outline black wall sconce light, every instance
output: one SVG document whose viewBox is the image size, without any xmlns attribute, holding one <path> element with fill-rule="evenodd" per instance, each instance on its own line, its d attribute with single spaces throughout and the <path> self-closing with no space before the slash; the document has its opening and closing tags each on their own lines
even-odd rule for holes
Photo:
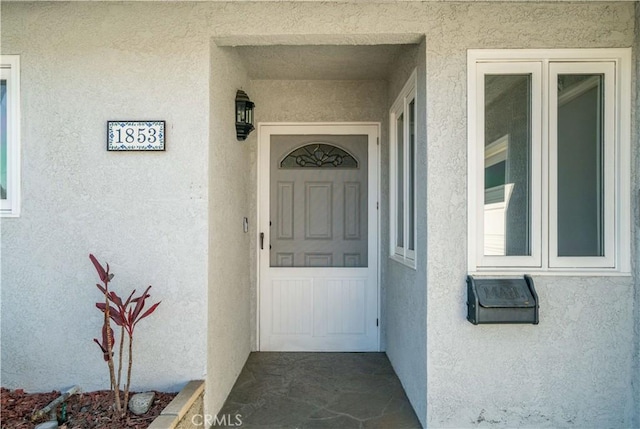
<svg viewBox="0 0 640 429">
<path fill-rule="evenodd" d="M 244 141 L 251 131 L 255 130 L 253 123 L 253 111 L 255 104 L 252 102 L 244 91 L 238 90 L 236 94 L 235 104 L 236 108 L 236 127 L 237 139 L 240 141 Z"/>
</svg>

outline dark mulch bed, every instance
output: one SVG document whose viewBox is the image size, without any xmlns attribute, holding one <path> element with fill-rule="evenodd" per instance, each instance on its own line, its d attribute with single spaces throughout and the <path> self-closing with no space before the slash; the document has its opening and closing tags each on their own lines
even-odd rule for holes
<svg viewBox="0 0 640 429">
<path fill-rule="evenodd" d="M 176 393 L 170 393 L 156 392 L 154 403 L 146 414 L 138 416 L 128 411 L 123 419 L 115 418 L 112 413 L 113 395 L 111 391 L 97 391 L 76 394 L 69 397 L 66 402 L 67 422 L 59 424 L 61 429 L 146 429 L 176 395 Z M 1 429 L 33 429 L 38 424 L 49 419 L 32 422 L 31 417 L 32 413 L 41 409 L 60 396 L 60 392 L 41 393 L 29 394 L 20 389 L 12 390 L 1 388 L 1 402 L 0 415 Z M 61 406 L 58 406 L 58 416 L 60 419 Z"/>
</svg>

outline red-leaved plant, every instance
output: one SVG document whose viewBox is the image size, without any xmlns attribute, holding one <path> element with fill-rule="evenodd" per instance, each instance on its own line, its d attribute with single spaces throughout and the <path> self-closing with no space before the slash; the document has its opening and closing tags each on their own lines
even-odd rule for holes
<svg viewBox="0 0 640 429">
<path fill-rule="evenodd" d="M 103 353 L 104 360 L 108 363 L 111 387 L 114 392 L 115 409 L 118 415 L 122 417 L 126 414 L 133 361 L 132 356 L 132 348 L 134 329 L 138 322 L 153 313 L 160 303 L 156 303 L 143 312 L 146 299 L 150 297 L 149 291 L 151 287 L 150 285 L 140 296 L 134 297 L 135 288 L 125 301 L 114 292 L 109 290 L 109 284 L 114 275 L 108 271 L 110 266 L 106 263 L 106 270 L 91 253 L 89 257 L 97 271 L 103 285 L 95 284 L 104 296 L 104 302 L 96 302 L 96 307 L 103 312 L 104 316 L 102 331 L 102 342 L 94 338 L 95 342 L 99 345 Z M 128 337 L 128 361 L 127 378 L 124 390 L 124 399 L 121 403 L 120 391 L 125 331 Z M 113 329 L 111 327 L 111 321 L 121 328 L 117 377 L 115 373 L 115 367 L 113 359 L 115 342 Z"/>
</svg>

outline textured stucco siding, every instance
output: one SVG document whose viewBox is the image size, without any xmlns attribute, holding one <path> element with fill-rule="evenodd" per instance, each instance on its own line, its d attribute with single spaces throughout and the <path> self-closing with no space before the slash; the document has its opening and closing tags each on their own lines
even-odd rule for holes
<svg viewBox="0 0 640 429">
<path fill-rule="evenodd" d="M 255 132 L 244 142 L 237 141 L 234 119 L 236 90 L 241 89 L 251 93 L 247 74 L 237 53 L 227 48 L 218 48 L 215 44 L 211 48 L 210 67 L 211 124 L 209 147 L 209 239 L 208 328 L 201 332 L 207 332 L 207 372 L 209 376 L 205 385 L 206 404 L 205 409 L 210 415 L 218 412 L 242 369 L 251 349 L 251 331 L 255 325 L 251 324 L 250 311 L 251 237 L 255 235 L 255 221 L 250 222 L 249 232 L 243 233 L 243 217 L 251 218 L 251 196 L 254 192 L 255 182 L 252 178 L 252 158 L 256 143 Z"/>
<path fill-rule="evenodd" d="M 402 383 L 408 397 L 423 425 L 426 414 L 426 360 L 427 356 L 426 297 L 426 241 L 418 239 L 416 243 L 416 269 L 412 268 L 389 258 L 390 250 L 389 233 L 389 211 L 394 209 L 389 206 L 389 196 L 387 191 L 382 205 L 385 220 L 384 237 L 382 248 L 386 269 L 381 278 L 385 286 L 383 323 L 385 327 L 386 339 L 386 352 Z M 426 162 L 427 155 L 425 85 L 426 45 L 424 40 L 396 60 L 393 74 L 389 78 L 389 92 L 388 109 L 392 106 L 414 69 L 417 71 L 416 104 L 416 115 L 418 128 L 416 138 L 416 208 L 417 212 L 416 229 L 418 237 L 425 237 L 427 222 L 426 209 L 426 183 L 427 179 Z M 390 154 L 387 145 L 382 165 L 388 166 Z M 389 176 L 388 168 L 384 168 L 386 188 L 388 190 Z"/>
<path fill-rule="evenodd" d="M 84 390 L 109 388 L 108 369 L 93 338 L 100 338 L 101 314 L 93 305 L 102 298 L 95 285 L 99 279 L 87 256 L 91 251 L 115 273 L 112 288 L 122 294 L 151 285 L 152 301 L 163 300 L 156 312 L 137 326 L 134 346 L 133 389 L 179 389 L 188 379 L 204 377 L 206 356 L 207 208 L 208 98 L 208 41 L 189 32 L 189 27 L 202 19 L 189 6 L 111 5 L 72 3 L 17 4 L 2 2 L 2 54 L 21 54 L 22 166 L 22 217 L 1 220 L 2 386 L 44 391 L 79 384 Z M 117 119 L 166 119 L 167 150 L 155 153 L 135 152 L 106 152 L 106 121 Z M 141 26 L 140 20 L 164 25 L 155 27 Z M 169 19 L 168 10 L 183 17 L 179 20 Z"/>
<path fill-rule="evenodd" d="M 429 20 L 433 25 L 427 35 L 428 207 L 428 283 L 427 316 L 428 366 L 427 427 L 464 427 L 490 425 L 496 427 L 630 427 L 634 404 L 631 385 L 633 344 L 633 285 L 630 277 L 595 278 L 534 276 L 541 303 L 540 326 L 473 326 L 465 320 L 465 291 L 467 216 L 466 53 L 467 48 L 630 47 L 633 42 L 633 4 L 573 4 L 517 4 L 432 5 Z"/>
</svg>

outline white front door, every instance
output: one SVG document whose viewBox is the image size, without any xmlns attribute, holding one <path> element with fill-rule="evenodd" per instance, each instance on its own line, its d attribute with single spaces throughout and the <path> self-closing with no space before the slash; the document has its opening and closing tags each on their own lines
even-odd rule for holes
<svg viewBox="0 0 640 429">
<path fill-rule="evenodd" d="M 259 129 L 259 263 L 260 267 L 259 312 L 260 351 L 377 351 L 379 347 L 378 322 L 378 222 L 377 207 L 378 185 L 378 124 L 260 124 Z"/>
</svg>

